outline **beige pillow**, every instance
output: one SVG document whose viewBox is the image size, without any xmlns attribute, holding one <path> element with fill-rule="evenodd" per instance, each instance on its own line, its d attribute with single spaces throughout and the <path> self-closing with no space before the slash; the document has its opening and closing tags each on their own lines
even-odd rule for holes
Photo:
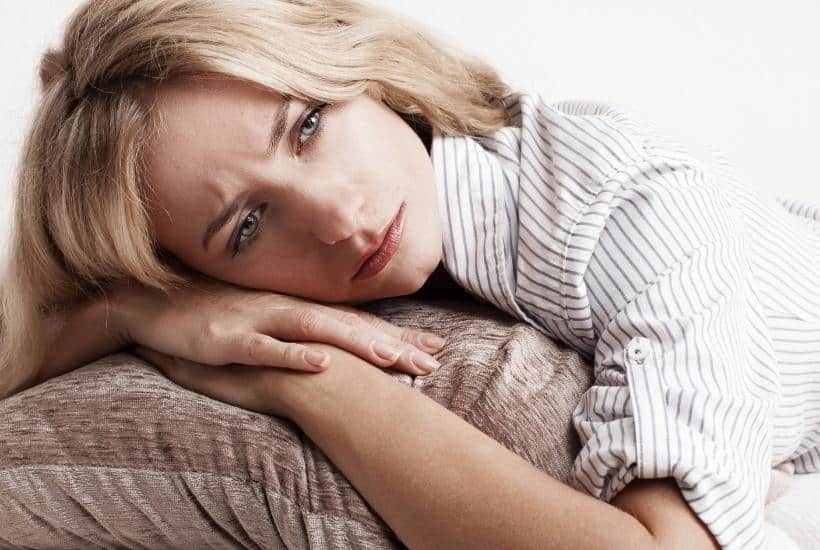
<svg viewBox="0 0 820 550">
<path fill-rule="evenodd" d="M 128 353 L 117 353 L 29 389 L 0 402 L 0 547 L 57 548 L 125 547 L 146 548 L 403 548 L 396 536 L 321 451 L 292 422 L 232 406 L 177 386 L 151 365 Z M 401 298 L 361 306 L 399 325 L 426 329 L 446 336 L 448 343 L 438 356 L 443 366 L 430 376 L 416 377 L 388 370 L 391 375 L 448 408 L 545 472 L 565 482 L 579 444 L 571 425 L 571 411 L 591 381 L 591 369 L 575 352 L 491 307 L 469 302 Z M 410 420 L 395 419 L 397 431 Z"/>
</svg>

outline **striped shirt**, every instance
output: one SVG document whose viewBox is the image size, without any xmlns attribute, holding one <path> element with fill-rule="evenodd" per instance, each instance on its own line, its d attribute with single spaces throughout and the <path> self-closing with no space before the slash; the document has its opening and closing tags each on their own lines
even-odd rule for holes
<svg viewBox="0 0 820 550">
<path fill-rule="evenodd" d="M 443 265 L 456 283 L 483 302 L 487 302 L 580 352 L 594 367 L 594 381 L 575 408 L 572 420 L 582 445 L 569 478 L 573 487 L 608 502 L 635 478 L 674 478 L 689 505 L 724 548 L 760 548 L 763 544 L 764 505 L 772 467 L 789 462 L 799 474 L 820 469 L 820 209 L 744 187 L 721 155 L 701 159 L 615 106 L 594 102 L 546 103 L 537 93 L 517 92 L 505 98 L 511 123 L 489 136 L 452 137 L 434 133 L 431 152 L 443 224 Z"/>
</svg>

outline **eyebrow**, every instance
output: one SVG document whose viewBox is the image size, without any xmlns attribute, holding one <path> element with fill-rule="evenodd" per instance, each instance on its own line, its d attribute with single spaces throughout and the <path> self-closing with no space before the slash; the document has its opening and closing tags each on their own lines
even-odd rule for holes
<svg viewBox="0 0 820 550">
<path fill-rule="evenodd" d="M 285 133 L 290 106 L 292 98 L 286 95 L 278 111 L 274 121 L 272 133 L 268 146 L 267 155 L 270 156 L 278 147 L 279 142 L 284 134 Z"/>
<path fill-rule="evenodd" d="M 210 242 L 215 234 L 226 224 L 230 221 L 242 205 L 242 194 L 240 193 L 209 223 L 203 235 L 202 242 L 203 249 L 207 251 Z M 286 130 L 290 104 L 293 98 L 286 96 L 277 112 L 273 125 L 266 153 L 269 158 L 278 148 L 279 143 Z"/>
<path fill-rule="evenodd" d="M 232 200 L 220 214 L 209 223 L 204 233 L 202 241 L 203 248 L 206 252 L 209 244 L 209 243 L 213 237 L 235 214 L 242 206 L 243 202 L 243 197 L 241 193 Z"/>
</svg>

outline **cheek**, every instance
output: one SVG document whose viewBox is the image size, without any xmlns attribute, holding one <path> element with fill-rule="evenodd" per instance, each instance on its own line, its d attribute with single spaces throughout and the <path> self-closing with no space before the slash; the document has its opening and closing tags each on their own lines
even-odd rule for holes
<svg viewBox="0 0 820 550">
<path fill-rule="evenodd" d="M 408 145 L 404 139 L 394 139 L 390 141 L 384 141 L 376 143 L 363 154 L 356 169 L 365 180 L 375 185 L 389 206 L 403 198 L 408 198 L 408 194 L 414 194 L 420 191 L 417 184 L 420 177 L 424 177 L 424 164 L 420 163 L 418 157 L 418 152 Z"/>
<path fill-rule="evenodd" d="M 344 128 L 334 146 L 334 151 L 338 152 L 339 165 L 345 167 L 357 181 L 372 181 L 386 191 L 392 189 L 401 190 L 402 180 L 406 180 L 418 167 L 417 158 L 418 152 L 414 150 L 413 139 L 418 140 L 414 132 L 398 115 L 376 104 L 365 103 L 350 107 L 343 120 L 336 121 Z"/>
<path fill-rule="evenodd" d="M 307 284 L 326 277 L 328 270 L 322 268 L 326 261 L 316 257 L 315 252 L 306 251 L 305 246 L 289 238 L 280 238 L 274 237 L 257 243 L 259 249 L 246 259 L 241 266 L 228 265 L 226 269 L 234 276 L 241 279 L 240 283 L 279 292 L 285 292 L 304 289 Z"/>
</svg>

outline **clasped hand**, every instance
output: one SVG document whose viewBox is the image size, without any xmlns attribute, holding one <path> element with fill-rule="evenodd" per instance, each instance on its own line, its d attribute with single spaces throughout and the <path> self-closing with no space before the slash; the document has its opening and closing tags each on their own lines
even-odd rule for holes
<svg viewBox="0 0 820 550">
<path fill-rule="evenodd" d="M 372 314 L 341 304 L 323 304 L 287 295 L 239 287 L 203 276 L 194 279 L 189 287 L 174 290 L 167 294 L 143 287 L 122 287 L 111 296 L 122 341 L 134 345 L 133 352 L 153 364 L 172 380 L 183 386 L 226 402 L 263 413 L 287 416 L 272 387 L 279 381 L 332 368 L 334 358 L 344 358 L 346 354 L 337 354 L 333 350 L 345 350 L 378 368 L 392 368 L 415 375 L 427 374 L 435 368 L 422 366 L 444 345 L 427 345 L 424 337 L 436 339 L 435 335 L 393 325 Z M 323 365 L 318 367 L 308 361 L 308 352 L 318 352 L 326 356 Z M 274 374 L 261 371 L 285 371 Z"/>
<path fill-rule="evenodd" d="M 314 377 L 315 373 L 279 368 L 268 368 L 238 364 L 211 366 L 164 354 L 140 345 L 134 347 L 134 353 L 154 365 L 175 383 L 190 390 L 239 407 L 261 413 L 292 419 L 290 402 L 300 398 L 297 389 L 305 386 L 297 383 L 297 377 Z M 305 343 L 312 348 L 325 351 L 335 361 L 359 359 L 337 348 L 323 344 Z"/>
</svg>

